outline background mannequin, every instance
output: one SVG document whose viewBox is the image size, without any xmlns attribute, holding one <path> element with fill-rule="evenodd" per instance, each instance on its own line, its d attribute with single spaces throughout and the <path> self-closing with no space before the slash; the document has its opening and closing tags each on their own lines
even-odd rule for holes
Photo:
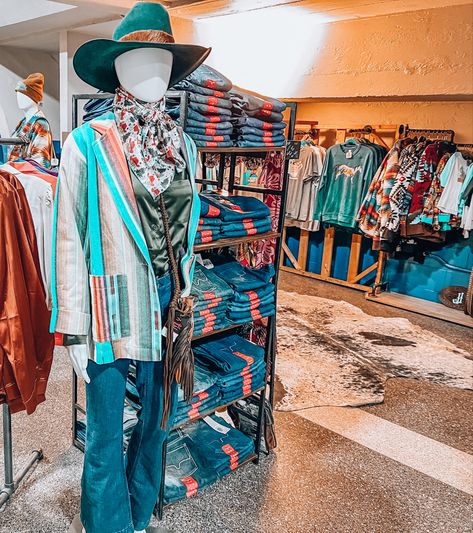
<svg viewBox="0 0 473 533">
<path fill-rule="evenodd" d="M 168 88 L 171 75 L 173 60 L 173 54 L 167 50 L 151 48 L 143 48 L 129 51 L 121 55 L 116 59 L 115 64 L 118 80 L 123 88 L 138 99 L 147 102 L 158 102 L 163 98 Z M 66 347 L 74 368 L 79 378 L 83 378 L 88 384 L 90 380 L 87 370 L 89 355 L 89 346 L 85 344 L 77 344 Z M 147 531 L 163 531 L 165 530 L 148 527 Z M 134 533 L 144 533 L 143 529 Z M 84 528 L 82 533 L 86 533 Z"/>
<path fill-rule="evenodd" d="M 44 76 L 40 73 L 34 73 L 18 83 L 15 89 L 17 96 L 17 103 L 20 110 L 22 110 L 25 116 L 18 124 L 11 136 L 27 139 L 28 144 L 14 147 L 9 154 L 9 160 L 28 159 L 32 159 L 44 167 L 49 168 L 53 165 L 57 164 L 53 159 L 53 151 L 51 129 L 49 123 L 40 107 L 43 98 Z"/>
</svg>

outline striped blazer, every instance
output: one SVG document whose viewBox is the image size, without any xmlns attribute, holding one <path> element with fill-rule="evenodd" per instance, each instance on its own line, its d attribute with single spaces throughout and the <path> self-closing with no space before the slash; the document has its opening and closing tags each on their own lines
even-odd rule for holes
<svg viewBox="0 0 473 533">
<path fill-rule="evenodd" d="M 99 363 L 109 363 L 119 358 L 158 362 L 162 357 L 161 347 L 162 333 L 161 314 L 156 281 L 143 232 L 128 167 L 113 114 L 108 113 L 72 131 L 63 146 L 53 222 L 52 285 L 53 310 L 50 330 L 71 335 L 88 335 L 91 359 Z M 187 248 L 180 262 L 180 271 L 184 284 L 183 295 L 190 294 L 195 258 L 192 252 L 200 213 L 200 203 L 195 184 L 197 153 L 194 142 L 182 132 L 182 144 L 193 192 L 192 206 L 187 235 Z"/>
</svg>

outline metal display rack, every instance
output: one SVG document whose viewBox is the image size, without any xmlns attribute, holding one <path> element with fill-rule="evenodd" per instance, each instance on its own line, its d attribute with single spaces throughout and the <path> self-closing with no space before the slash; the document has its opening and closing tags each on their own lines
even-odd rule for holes
<svg viewBox="0 0 473 533">
<path fill-rule="evenodd" d="M 11 418 L 11 410 L 5 402 L 2 407 L 3 417 L 3 438 L 4 460 L 4 483 L 0 487 L 0 509 L 9 501 L 23 479 L 28 473 L 43 457 L 43 453 L 41 449 L 32 451 L 26 464 L 15 476 L 13 464 L 13 440 Z M 19 138 L 0 138 L 0 145 L 8 146 L 23 145 L 27 142 Z"/>
<path fill-rule="evenodd" d="M 204 190 L 209 187 L 224 188 L 225 158 L 230 157 L 229 177 L 226 191 L 231 194 L 239 192 L 249 192 L 280 197 L 280 203 L 277 230 L 258 235 L 218 240 L 214 242 L 195 245 L 194 252 L 203 252 L 213 249 L 236 247 L 242 244 L 270 239 L 275 241 L 275 275 L 273 279 L 276 300 L 281 255 L 287 191 L 287 178 L 289 161 L 285 159 L 281 181 L 281 188 L 277 189 L 240 185 L 235 182 L 235 174 L 237 158 L 243 156 L 265 158 L 268 153 L 277 152 L 285 153 L 285 147 L 265 147 L 261 148 L 199 148 L 203 169 L 203 178 L 195 180 Z M 172 429 L 190 424 L 230 405 L 256 423 L 255 453 L 239 464 L 238 468 L 251 462 L 258 463 L 261 451 L 261 443 L 264 421 L 264 408 L 267 394 L 269 390 L 269 401 L 273 406 L 274 396 L 276 346 L 276 315 L 262 319 L 266 324 L 265 349 L 265 359 L 267 371 L 265 386 L 245 396 L 201 414 L 192 420 L 187 420 Z M 73 445 L 84 451 L 84 443 L 78 434 L 78 414 L 86 415 L 86 409 L 78 402 L 78 377 L 73 372 L 72 416 Z M 78 105 L 80 100 L 95 98 L 104 99 L 112 97 L 112 94 L 82 94 L 73 96 L 73 128 L 77 127 L 79 123 Z M 206 179 L 206 155 L 211 153 L 220 155 L 220 162 L 217 180 Z M 185 128 L 187 115 L 188 99 L 187 93 L 182 91 L 169 91 L 167 97 L 180 97 L 180 125 Z M 254 323 L 254 320 L 245 323 L 236 324 L 193 338 L 196 340 L 221 334 L 227 331 L 237 332 Z M 255 418 L 242 410 L 235 404 L 250 397 L 254 398 L 258 406 L 258 413 Z M 163 516 L 164 504 L 164 486 L 165 475 L 163 474 L 161 489 L 155 511 L 160 520 Z M 288 138 L 292 138 L 295 122 L 296 105 L 289 103 L 288 108 L 290 113 Z M 166 469 L 166 443 L 163 450 L 163 473 Z"/>
</svg>

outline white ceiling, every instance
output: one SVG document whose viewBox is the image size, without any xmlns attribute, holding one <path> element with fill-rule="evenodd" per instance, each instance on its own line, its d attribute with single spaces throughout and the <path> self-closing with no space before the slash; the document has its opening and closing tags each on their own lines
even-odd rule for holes
<svg viewBox="0 0 473 533">
<path fill-rule="evenodd" d="M 75 30 L 95 36 L 109 37 L 121 16 L 134 4 L 136 0 L 63 0 L 59 2 L 47 0 L 0 0 L 0 45 L 17 46 L 27 48 L 34 48 L 54 52 L 58 51 L 59 35 L 60 30 Z M 262 12 L 271 9 L 272 14 L 283 17 L 285 12 L 296 9 L 305 13 L 309 16 L 317 16 L 320 22 L 370 17 L 417 10 L 468 4 L 473 5 L 473 0 L 385 0 L 162 0 L 174 16 L 190 19 L 203 19 L 254 11 Z"/>
</svg>

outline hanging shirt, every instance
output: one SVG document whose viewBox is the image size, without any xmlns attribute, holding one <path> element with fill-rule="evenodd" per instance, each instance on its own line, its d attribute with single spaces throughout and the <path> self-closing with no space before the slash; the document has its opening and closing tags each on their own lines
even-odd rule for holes
<svg viewBox="0 0 473 533">
<path fill-rule="evenodd" d="M 376 169 L 375 164 L 375 152 L 364 144 L 349 142 L 333 146 L 328 150 L 314 210 L 314 219 L 354 229 L 356 223 L 355 219 L 362 201 L 366 194 L 370 182 Z"/>
<path fill-rule="evenodd" d="M 40 110 L 28 120 L 25 118 L 19 122 L 11 136 L 27 139 L 27 144 L 15 146 L 11 151 L 9 155 L 9 160 L 12 161 L 20 159 L 33 159 L 46 168 L 50 168 L 53 155 L 52 136 L 50 126 L 42 111 Z"/>
<path fill-rule="evenodd" d="M 451 157 L 445 166 L 440 178 L 441 184 L 444 188 L 443 192 L 439 200 L 438 207 L 442 212 L 454 215 L 458 214 L 460 198 L 459 197 L 462 187 L 466 177 L 468 166 L 467 162 L 460 152 L 456 152 Z"/>
</svg>

